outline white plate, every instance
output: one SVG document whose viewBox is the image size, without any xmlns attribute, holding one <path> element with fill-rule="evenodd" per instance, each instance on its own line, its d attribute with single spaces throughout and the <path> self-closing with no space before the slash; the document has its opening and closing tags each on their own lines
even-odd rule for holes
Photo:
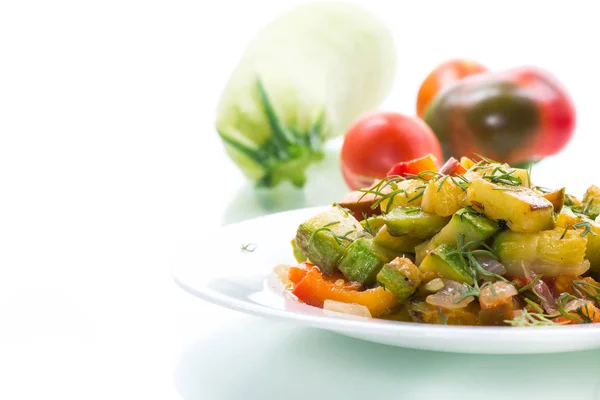
<svg viewBox="0 0 600 400">
<path fill-rule="evenodd" d="M 324 208 L 310 208 L 269 215 L 227 226 L 209 234 L 205 240 L 183 244 L 179 249 L 173 271 L 174 279 L 183 289 L 205 300 L 221 306 L 251 314 L 334 331 L 347 336 L 384 344 L 417 349 L 467 353 L 507 354 L 548 353 L 600 348 L 600 325 L 578 325 L 554 327 L 517 328 L 511 327 L 465 327 L 419 324 L 344 316 L 326 315 L 322 309 L 298 303 L 282 293 L 282 288 L 272 272 L 277 264 L 294 264 L 290 240 L 294 237 L 297 225 Z M 253 252 L 241 250 L 243 244 L 252 244 L 256 246 Z"/>
</svg>

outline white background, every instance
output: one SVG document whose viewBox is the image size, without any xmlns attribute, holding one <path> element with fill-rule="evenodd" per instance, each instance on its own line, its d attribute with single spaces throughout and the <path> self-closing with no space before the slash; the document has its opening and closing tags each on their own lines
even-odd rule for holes
<svg viewBox="0 0 600 400">
<path fill-rule="evenodd" d="M 169 261 L 178 240 L 199 237 L 222 224 L 262 213 L 241 174 L 225 155 L 214 129 L 215 104 L 229 73 L 254 32 L 272 18 L 299 1 L 104 1 L 3 1 L 0 10 L 0 399 L 60 398 L 65 399 L 178 399 L 177 389 L 191 399 L 236 398 L 235 393 L 248 393 L 248 398 L 277 398 L 269 389 L 274 368 L 239 343 L 246 341 L 260 352 L 308 337 L 318 339 L 322 333 L 272 324 L 207 305 L 178 290 L 170 280 Z M 597 172 L 598 99 L 600 62 L 597 55 L 600 29 L 592 2 L 514 1 L 491 2 L 475 1 L 364 1 L 394 30 L 399 54 L 398 78 L 383 108 L 412 114 L 418 85 L 431 68 L 446 58 L 471 57 L 497 70 L 528 63 L 548 68 L 570 89 L 578 111 L 577 137 L 560 156 L 540 164 L 537 182 L 555 186 L 568 184 L 578 195 Z M 281 208 L 328 203 L 344 189 L 338 176 L 331 193 L 313 192 L 302 201 Z M 556 363 L 575 365 L 574 358 L 558 356 L 524 361 L 531 370 Z M 409 352 L 410 357 L 437 362 L 430 353 Z M 306 350 L 323 369 L 334 363 Z M 226 259 L 207 259 L 207 268 Z M 431 393 L 412 386 L 408 393 Z M 451 358 L 446 358 L 445 372 L 452 370 Z M 372 353 L 382 357 L 386 352 L 376 347 Z M 237 385 L 241 391 L 224 390 Z M 591 391 L 580 398 L 592 398 Z M 243 368 L 245 360 L 254 364 Z"/>
</svg>

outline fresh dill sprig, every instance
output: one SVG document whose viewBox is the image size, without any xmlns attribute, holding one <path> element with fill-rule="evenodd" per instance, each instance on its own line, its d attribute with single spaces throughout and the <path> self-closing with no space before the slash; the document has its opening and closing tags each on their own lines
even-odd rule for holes
<svg viewBox="0 0 600 400">
<path fill-rule="evenodd" d="M 586 306 L 582 306 L 573 311 L 581 320 L 581 323 L 593 323 L 596 319 L 596 313 L 595 308 L 590 316 L 590 308 Z"/>
<path fill-rule="evenodd" d="M 437 191 L 435 192 L 440 192 L 444 184 L 447 180 L 449 177 L 449 175 L 445 175 L 444 177 L 440 179 L 440 183 L 438 184 Z"/>
<path fill-rule="evenodd" d="M 586 236 L 589 232 L 592 236 L 597 236 L 597 233 L 591 230 L 591 226 L 592 222 L 590 221 L 583 221 L 577 223 L 573 225 L 573 229 L 577 229 L 583 227 L 585 228 L 583 232 L 579 235 L 582 237 Z"/>
<path fill-rule="evenodd" d="M 478 297 L 485 286 L 490 284 L 492 293 L 495 297 L 495 292 L 493 285 L 493 281 L 502 281 L 511 284 L 508 280 L 500 275 L 487 270 L 480 264 L 476 257 L 478 255 L 485 255 L 493 258 L 497 260 L 498 258 L 489 246 L 484 241 L 473 241 L 465 243 L 465 235 L 460 235 L 457 243 L 456 250 L 450 254 L 456 254 L 459 261 L 463 269 L 471 275 L 473 283 L 472 285 L 464 284 L 468 288 L 462 293 L 462 298 L 455 303 L 459 303 L 471 296 Z M 488 279 L 480 287 L 479 283 L 479 279 Z"/>
<path fill-rule="evenodd" d="M 596 303 L 600 308 L 600 286 L 591 283 L 585 280 L 574 280 L 572 283 L 574 289 L 580 293 L 584 298 L 584 295 Z"/>
<path fill-rule="evenodd" d="M 559 240 L 565 239 L 563 238 L 566 236 L 567 232 L 570 227 L 570 223 L 567 223 L 567 224 L 564 231 L 563 232 Z"/>
<path fill-rule="evenodd" d="M 243 244 L 240 246 L 240 250 L 242 251 L 249 252 L 254 252 L 256 249 L 257 245 L 253 243 L 246 243 L 248 244 Z"/>
<path fill-rule="evenodd" d="M 340 223 L 340 221 L 333 221 L 314 231 L 311 235 L 309 241 L 318 233 L 324 231 L 329 232 L 337 243 L 340 246 L 344 240 L 351 242 L 353 242 L 354 239 L 349 238 L 348 236 L 357 230 L 350 230 L 343 234 L 344 235 L 339 235 L 332 231 L 330 227 L 336 225 Z"/>
<path fill-rule="evenodd" d="M 460 206 L 461 208 L 466 210 L 466 212 L 471 214 L 478 215 L 482 215 L 484 214 L 479 211 L 478 211 L 470 205 L 463 205 L 461 204 Z"/>
<path fill-rule="evenodd" d="M 503 321 L 515 327 L 529 327 L 552 326 L 561 326 L 569 322 L 563 321 L 556 321 L 553 319 L 561 315 L 559 313 L 549 314 L 545 313 L 543 309 L 536 303 L 525 297 L 525 301 L 533 310 L 532 312 L 526 308 L 520 310 L 520 315 L 510 320 Z"/>
<path fill-rule="evenodd" d="M 437 307 L 438 313 L 440 317 L 441 322 L 442 320 L 443 325 L 447 325 L 448 324 L 448 320 L 444 313 L 443 312 L 440 307 Z"/>
<path fill-rule="evenodd" d="M 419 198 L 423 196 L 426 188 L 426 186 L 420 186 L 416 188 L 419 190 L 419 191 L 413 196 L 407 200 L 410 203 Z"/>
<path fill-rule="evenodd" d="M 358 201 L 362 200 L 368 193 L 380 197 L 372 204 L 371 209 L 376 209 L 384 200 L 389 200 L 386 206 L 385 214 L 391 210 L 395 196 L 407 192 L 403 189 L 398 187 L 397 183 L 406 180 L 404 177 L 398 176 L 390 176 L 381 180 L 374 186 L 368 189 L 359 189 L 363 194 Z M 388 186 L 391 190 L 389 191 L 384 191 Z"/>
<path fill-rule="evenodd" d="M 351 213 L 352 215 L 352 211 L 349 209 L 340 205 L 338 202 L 334 202 L 333 205 L 334 206 L 341 210 L 344 214 L 345 217 L 348 217 Z"/>
<path fill-rule="evenodd" d="M 444 175 L 439 173 L 439 172 L 429 170 L 425 170 L 417 174 L 406 174 L 406 177 L 410 179 L 417 179 L 426 182 L 434 178 L 440 178 L 444 176 Z"/>
<path fill-rule="evenodd" d="M 518 288 L 518 293 L 523 293 L 528 291 L 529 290 L 533 291 L 537 296 L 539 296 L 534 290 L 535 285 L 539 282 L 543 275 L 541 274 L 537 275 L 536 275 L 532 281 L 528 284 L 519 289 Z"/>
<path fill-rule="evenodd" d="M 531 179 L 531 175 L 533 166 L 533 163 L 531 163 L 528 167 L 526 171 L 527 171 L 528 187 L 530 188 L 532 183 Z"/>
<path fill-rule="evenodd" d="M 366 213 L 362 212 L 363 220 L 365 223 L 364 229 L 365 231 L 373 236 L 375 236 L 375 233 L 372 226 L 371 225 Z"/>
<path fill-rule="evenodd" d="M 451 181 L 458 187 L 463 191 L 466 191 L 471 182 L 463 175 L 459 174 L 450 177 Z"/>
<path fill-rule="evenodd" d="M 509 324 L 514 327 L 530 327 L 553 326 L 558 326 L 566 324 L 566 322 L 556 322 L 551 319 L 557 316 L 550 315 L 540 312 L 531 312 L 526 309 L 523 309 L 518 316 L 510 320 L 505 320 L 504 322 Z"/>
<path fill-rule="evenodd" d="M 514 175 L 515 171 L 514 169 L 506 170 L 501 167 L 496 167 L 488 174 L 481 177 L 487 179 L 494 183 L 499 183 L 511 186 L 521 186 L 523 182 L 521 178 Z"/>
<path fill-rule="evenodd" d="M 557 304 L 559 312 L 562 316 L 573 321 L 577 323 L 592 323 L 595 317 L 589 315 L 589 310 L 585 307 L 586 311 L 585 312 L 582 310 L 583 306 L 579 307 L 575 310 L 571 312 L 566 311 L 565 307 L 567 303 L 572 300 L 582 300 L 569 293 L 564 292 L 560 295 L 557 301 Z"/>
<path fill-rule="evenodd" d="M 571 206 L 571 210 L 576 214 L 582 216 L 586 218 L 590 218 L 589 213 L 591 209 L 592 203 L 593 205 L 593 198 L 590 198 L 588 202 L 580 205 L 575 205 Z"/>
<path fill-rule="evenodd" d="M 576 197 L 572 195 L 568 194 L 565 194 L 564 205 L 571 207 L 576 207 L 577 205 Z"/>
<path fill-rule="evenodd" d="M 545 194 L 553 192 L 552 191 L 552 190 L 548 188 L 540 186 L 534 186 L 533 189 L 541 192 Z"/>
<path fill-rule="evenodd" d="M 500 164 L 500 162 L 484 156 L 478 153 L 473 153 L 482 160 L 488 163 L 489 164 Z"/>
</svg>

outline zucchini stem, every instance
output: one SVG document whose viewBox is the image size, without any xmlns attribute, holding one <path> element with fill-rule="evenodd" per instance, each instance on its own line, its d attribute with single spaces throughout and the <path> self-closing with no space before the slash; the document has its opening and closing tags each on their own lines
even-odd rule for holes
<svg viewBox="0 0 600 400">
<path fill-rule="evenodd" d="M 323 150 L 324 136 L 323 132 L 324 124 L 324 111 L 319 114 L 306 133 L 301 132 L 293 126 L 287 127 L 277 114 L 261 80 L 257 79 L 256 88 L 263 110 L 267 118 L 272 135 L 258 148 L 251 147 L 231 137 L 224 132 L 217 131 L 225 143 L 252 160 L 262 168 L 264 175 L 255 183 L 259 187 L 273 187 L 283 180 L 290 180 L 295 186 L 300 187 L 304 185 L 306 179 L 305 174 L 305 169 L 311 162 L 320 160 L 324 157 Z"/>
</svg>

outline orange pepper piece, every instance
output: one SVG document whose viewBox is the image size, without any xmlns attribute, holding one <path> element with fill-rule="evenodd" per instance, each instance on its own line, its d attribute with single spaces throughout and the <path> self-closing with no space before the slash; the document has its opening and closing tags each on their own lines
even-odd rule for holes
<svg viewBox="0 0 600 400">
<path fill-rule="evenodd" d="M 318 268 L 312 268 L 307 271 L 305 276 L 295 287 L 292 292 L 295 295 L 306 304 L 322 308 L 325 300 L 332 300 L 347 303 L 354 303 L 362 305 L 368 308 L 373 317 L 377 317 L 381 316 L 398 304 L 397 298 L 390 292 L 381 287 L 359 291 L 358 285 L 342 280 L 339 275 L 327 276 L 322 275 Z"/>
</svg>

